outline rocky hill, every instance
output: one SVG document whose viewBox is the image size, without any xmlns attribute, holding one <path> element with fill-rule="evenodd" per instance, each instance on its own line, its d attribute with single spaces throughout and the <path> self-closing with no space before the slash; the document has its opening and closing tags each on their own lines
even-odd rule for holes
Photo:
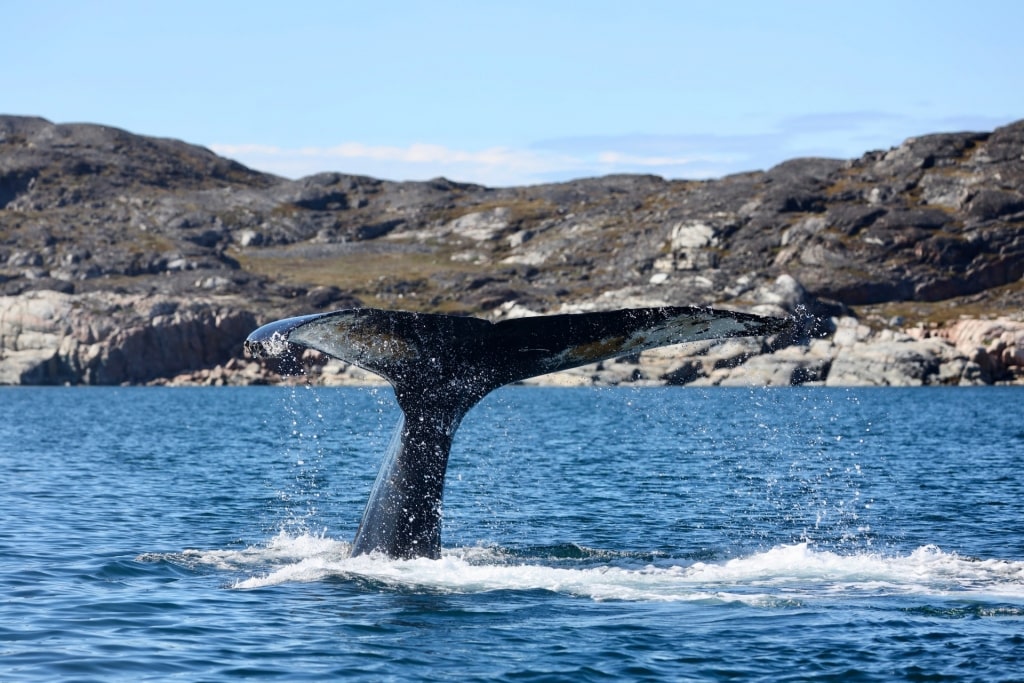
<svg viewBox="0 0 1024 683">
<path fill-rule="evenodd" d="M 359 305 L 491 316 L 664 304 L 705 304 L 777 314 L 810 312 L 806 336 L 779 350 L 757 340 L 708 345 L 581 370 L 558 381 L 599 382 L 902 384 L 1015 382 L 1024 376 L 1024 121 L 989 132 L 928 134 L 854 160 L 794 159 L 770 169 L 706 181 L 672 181 L 652 176 L 613 176 L 517 188 L 490 188 L 447 181 L 392 182 L 328 172 L 293 181 L 265 174 L 180 141 L 145 137 L 97 124 L 54 124 L 40 118 L 0 117 L 0 383 L 14 384 L 273 381 L 273 374 L 241 358 L 241 341 L 252 326 L 276 317 Z M 363 378 L 356 370 L 336 364 L 318 370 L 328 382 Z"/>
</svg>

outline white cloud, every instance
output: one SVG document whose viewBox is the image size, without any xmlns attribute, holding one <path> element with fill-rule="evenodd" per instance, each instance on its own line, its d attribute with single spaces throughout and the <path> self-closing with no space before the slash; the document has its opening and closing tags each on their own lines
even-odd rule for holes
<svg viewBox="0 0 1024 683">
<path fill-rule="evenodd" d="M 423 180 L 443 176 L 453 180 L 493 186 L 524 185 L 619 173 L 645 173 L 671 178 L 701 179 L 766 168 L 797 156 L 857 157 L 871 149 L 884 149 L 900 143 L 908 136 L 965 128 L 990 129 L 1006 121 L 963 118 L 954 125 L 949 121 L 929 121 L 867 111 L 810 115 L 779 120 L 773 130 L 736 134 L 634 135 L 566 137 L 542 141 L 525 148 L 501 147 L 467 150 L 420 142 L 406 146 L 369 145 L 351 141 L 332 146 L 293 148 L 258 145 L 210 145 L 214 151 L 258 169 L 293 178 L 325 171 L 336 171 L 393 180 Z"/>
<path fill-rule="evenodd" d="M 555 149 L 495 147 L 476 151 L 449 148 L 441 145 L 421 143 L 405 146 L 373 146 L 353 141 L 329 147 L 288 148 L 254 144 L 233 145 L 215 144 L 210 146 L 214 152 L 237 160 L 253 168 L 293 178 L 325 171 L 336 171 L 396 180 L 422 180 L 443 176 L 455 180 L 494 186 L 522 185 L 617 173 L 652 173 L 669 177 L 707 177 L 721 174 L 720 165 L 730 158 L 711 155 L 682 156 L 635 153 L 610 149 L 577 150 L 571 153 Z"/>
<path fill-rule="evenodd" d="M 562 154 L 497 147 L 476 151 L 453 149 L 441 145 L 418 143 L 404 147 L 366 145 L 355 141 L 328 147 L 287 148 L 261 145 L 211 145 L 211 149 L 221 155 L 233 158 L 254 168 L 294 178 L 324 171 L 337 171 L 396 180 L 422 180 L 443 176 L 457 180 L 492 185 L 515 185 L 533 182 L 548 174 L 569 171 L 580 164 L 573 158 Z"/>
</svg>

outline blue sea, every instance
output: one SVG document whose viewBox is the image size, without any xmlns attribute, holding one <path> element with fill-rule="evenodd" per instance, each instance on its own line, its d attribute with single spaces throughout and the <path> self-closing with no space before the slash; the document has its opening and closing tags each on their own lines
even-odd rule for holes
<svg viewBox="0 0 1024 683">
<path fill-rule="evenodd" d="M 1024 390 L 1017 388 L 834 389 L 561 388 L 507 387 L 471 410 L 456 438 L 447 478 L 442 559 L 401 561 L 348 556 L 348 548 L 398 414 L 390 389 L 249 387 L 245 388 L 0 388 L 0 681 L 296 680 L 573 681 L 647 680 L 1024 681 Z"/>
</svg>

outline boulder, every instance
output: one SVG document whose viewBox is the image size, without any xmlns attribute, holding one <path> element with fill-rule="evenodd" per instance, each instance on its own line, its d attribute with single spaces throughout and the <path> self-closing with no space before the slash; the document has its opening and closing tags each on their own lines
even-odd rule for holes
<svg viewBox="0 0 1024 683">
<path fill-rule="evenodd" d="M 936 331 L 935 336 L 947 340 L 955 346 L 956 350 L 976 363 L 981 371 L 983 380 L 988 382 L 1009 380 L 1016 376 L 1024 375 L 1024 322 L 1011 320 L 1004 317 L 994 320 L 960 320 Z"/>
<path fill-rule="evenodd" d="M 960 376 L 953 377 L 941 372 L 943 364 L 956 361 L 959 367 L 968 360 L 957 353 L 950 345 L 934 340 L 917 341 L 909 338 L 883 339 L 860 342 L 838 348 L 825 381 L 825 386 L 917 386 L 950 383 L 958 384 Z"/>
</svg>

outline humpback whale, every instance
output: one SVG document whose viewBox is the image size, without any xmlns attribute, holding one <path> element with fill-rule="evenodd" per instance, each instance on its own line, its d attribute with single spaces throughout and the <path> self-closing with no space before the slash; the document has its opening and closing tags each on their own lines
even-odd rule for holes
<svg viewBox="0 0 1024 683">
<path fill-rule="evenodd" d="M 398 559 L 440 556 L 440 523 L 445 474 L 454 434 L 465 414 L 491 390 L 524 379 L 676 343 L 740 336 L 765 336 L 788 330 L 790 321 L 735 312 L 691 307 L 662 307 L 518 318 L 493 323 L 480 318 L 361 308 L 282 319 L 260 327 L 247 338 L 244 349 L 253 357 L 283 356 L 294 346 L 311 348 L 381 375 L 392 384 L 402 416 L 372 489 L 352 546 L 352 556 L 376 552 Z"/>
</svg>

